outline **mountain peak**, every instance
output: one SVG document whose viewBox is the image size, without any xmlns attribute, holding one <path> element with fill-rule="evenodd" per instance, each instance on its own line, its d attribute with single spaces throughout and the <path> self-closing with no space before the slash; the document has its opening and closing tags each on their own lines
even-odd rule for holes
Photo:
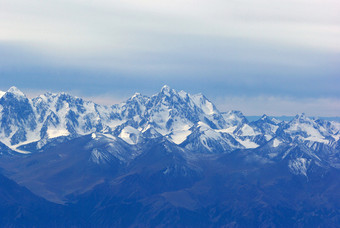
<svg viewBox="0 0 340 228">
<path fill-rule="evenodd" d="M 146 100 L 148 98 L 140 93 L 136 92 L 133 96 L 129 98 L 126 102 L 134 101 L 138 101 L 141 102 Z"/>
<path fill-rule="evenodd" d="M 16 96 L 21 97 L 26 97 L 25 94 L 16 87 L 15 86 L 11 86 L 13 87 L 10 87 L 8 91 L 5 93 L 10 93 Z"/>
<path fill-rule="evenodd" d="M 179 92 L 178 91 L 179 96 L 183 98 L 184 100 L 188 95 L 188 93 L 182 90 Z"/>
<path fill-rule="evenodd" d="M 299 113 L 301 114 L 297 114 L 295 117 L 295 119 L 302 120 L 310 119 L 304 114 L 306 113 Z"/>
<path fill-rule="evenodd" d="M 132 97 L 132 98 L 141 96 L 141 93 L 136 92 Z"/>
<path fill-rule="evenodd" d="M 170 91 L 171 89 L 168 85 L 164 85 L 161 90 L 161 91 L 165 90 L 163 91 Z"/>
<path fill-rule="evenodd" d="M 228 115 L 234 115 L 240 117 L 244 117 L 243 113 L 241 111 L 237 110 L 230 110 L 232 111 L 228 111 L 227 114 Z"/>
<path fill-rule="evenodd" d="M 162 93 L 166 95 L 169 96 L 172 90 L 168 85 L 164 85 L 161 90 L 161 94 Z"/>
<path fill-rule="evenodd" d="M 12 87 L 11 86 L 7 92 L 16 93 L 24 95 L 17 87 L 13 86 Z"/>
<path fill-rule="evenodd" d="M 51 92 L 45 92 L 43 95 L 47 97 L 55 95 L 57 95 Z"/>
<path fill-rule="evenodd" d="M 261 118 L 261 120 L 265 120 L 269 118 L 266 114 L 263 114 Z"/>
<path fill-rule="evenodd" d="M 141 93 L 136 92 L 133 96 L 128 99 L 129 100 L 136 100 L 137 99 L 138 100 L 144 97 Z"/>
</svg>

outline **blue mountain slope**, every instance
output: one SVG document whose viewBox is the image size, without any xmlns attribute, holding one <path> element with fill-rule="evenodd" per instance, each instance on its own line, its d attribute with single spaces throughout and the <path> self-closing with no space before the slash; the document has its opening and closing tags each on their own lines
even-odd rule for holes
<svg viewBox="0 0 340 228">
<path fill-rule="evenodd" d="M 339 180 L 340 174 L 340 124 L 325 120 L 313 119 L 301 114 L 285 122 L 264 115 L 256 121 L 248 121 L 240 111 L 221 112 L 202 94 L 193 95 L 164 86 L 159 93 L 149 97 L 137 93 L 125 102 L 107 108 L 64 93 L 55 94 L 49 93 L 30 100 L 16 88 L 11 88 L 0 99 L 0 167 L 5 177 L 1 176 L 0 197 L 4 214 L 1 225 L 8 226 L 27 223 L 29 227 L 40 216 L 45 216 L 37 226 L 42 227 L 49 225 L 63 227 L 72 224 L 76 227 L 90 226 L 95 227 L 162 227 L 264 227 L 336 227 L 340 222 Z M 51 219 L 45 221 L 46 213 L 50 213 Z M 23 218 L 22 223 L 16 218 Z M 23 212 L 16 216 L 17 211 Z"/>
<path fill-rule="evenodd" d="M 33 194 L 25 188 L 17 184 L 13 181 L 0 174 L 0 227 L 58 227 L 67 225 L 72 226 L 76 225 L 80 226 L 85 224 L 81 216 L 76 212 L 65 206 L 52 203 L 44 199 Z"/>
<path fill-rule="evenodd" d="M 164 226 L 168 227 L 179 226 L 190 226 L 218 227 L 225 226 L 242 227 L 249 226 L 254 227 L 267 225 L 272 227 L 327 226 L 335 226 L 340 220 L 340 194 L 332 189 L 340 187 L 337 178 L 340 173 L 335 169 L 321 169 L 315 166 L 309 177 L 293 174 L 287 167 L 286 160 L 276 163 L 264 161 L 246 151 L 239 151 L 228 154 L 203 157 L 194 163 L 200 167 L 199 175 L 193 175 L 189 172 L 185 172 L 173 174 L 178 180 L 181 174 L 183 179 L 190 177 L 192 181 L 186 180 L 186 184 L 178 183 L 176 189 L 166 185 L 170 180 L 154 178 L 159 175 L 158 168 L 151 168 L 146 171 L 138 169 L 133 172 L 97 186 L 92 190 L 79 196 L 75 208 L 82 208 L 83 213 L 87 215 L 89 224 L 100 224 L 106 226 Z M 161 167 L 160 160 L 151 160 L 152 165 Z M 97 204 L 106 206 L 98 208 Z"/>
<path fill-rule="evenodd" d="M 34 193 L 54 202 L 63 203 L 65 200 L 65 196 L 74 192 L 83 192 L 102 182 L 107 178 L 114 176 L 120 171 L 119 167 L 133 156 L 133 148 L 122 140 L 118 138 L 108 138 L 104 136 L 99 136 L 93 140 L 92 135 L 88 135 L 62 143 L 48 149 L 42 153 L 35 153 L 30 156 L 20 157 L 16 159 L 11 158 L 3 159 L 0 162 L 3 168 L 10 171 L 9 177 L 29 188 Z"/>
</svg>

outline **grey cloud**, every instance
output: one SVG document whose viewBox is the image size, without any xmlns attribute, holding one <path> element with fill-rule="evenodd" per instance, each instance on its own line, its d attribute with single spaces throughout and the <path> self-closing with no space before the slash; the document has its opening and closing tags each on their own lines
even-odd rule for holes
<svg viewBox="0 0 340 228">
<path fill-rule="evenodd" d="M 254 1 L 246 0 L 230 1 L 214 0 L 210 1 L 196 0 L 182 1 L 120 0 L 116 1 L 102 0 L 97 1 L 83 0 L 30 1 L 16 0 L 8 1 L 0 0 L 0 28 L 0 83 L 3 88 L 13 85 L 23 88 L 77 91 L 78 95 L 95 96 L 102 94 L 114 97 L 126 97 L 137 91 L 151 94 L 165 84 L 169 84 L 175 88 L 204 93 L 213 99 L 222 96 L 254 97 L 263 96 L 283 97 L 287 96 L 299 99 L 339 98 L 340 66 L 340 2 L 332 0 L 306 0 L 296 1 L 260 0 Z"/>
</svg>

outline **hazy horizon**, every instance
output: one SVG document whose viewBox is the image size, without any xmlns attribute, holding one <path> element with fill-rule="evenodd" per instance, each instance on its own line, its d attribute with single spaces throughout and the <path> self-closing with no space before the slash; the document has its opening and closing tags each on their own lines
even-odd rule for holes
<svg viewBox="0 0 340 228">
<path fill-rule="evenodd" d="M 259 115 L 266 112 L 272 115 L 292 115 L 303 112 L 315 116 L 340 116 L 340 110 L 340 13 L 340 3 L 334 0 L 290 1 L 285 2 L 262 0 L 223 1 L 219 0 L 207 1 L 139 1 L 133 0 L 112 2 L 104 0 L 96 1 L 47 1 L 34 0 L 29 2 L 21 0 L 6 1 L 0 0 L 0 26 L 2 31 L 0 35 L 0 89 L 4 90 L 14 85 L 29 94 L 36 94 L 47 91 L 64 91 L 75 95 L 92 99 L 99 103 L 119 102 L 138 92 L 148 95 L 155 93 L 165 84 L 177 90 L 184 90 L 190 93 L 202 93 L 215 103 L 220 110 L 240 110 L 249 115 Z"/>
</svg>

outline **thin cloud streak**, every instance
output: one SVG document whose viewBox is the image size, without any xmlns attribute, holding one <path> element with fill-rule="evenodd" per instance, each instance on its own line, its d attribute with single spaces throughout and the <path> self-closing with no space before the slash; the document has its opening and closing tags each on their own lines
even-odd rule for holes
<svg viewBox="0 0 340 228">
<path fill-rule="evenodd" d="M 119 0 L 115 1 L 65 0 L 46 1 L 0 0 L 0 85 L 5 86 L 15 85 L 22 88 L 57 91 L 64 89 L 86 97 L 102 97 L 102 103 L 109 101 L 111 97 L 128 97 L 133 90 L 152 94 L 164 84 L 169 84 L 178 89 L 203 93 L 212 99 L 220 97 L 276 97 L 278 102 L 286 106 L 286 110 L 292 109 L 297 110 L 293 104 L 295 99 L 297 104 L 306 99 L 325 99 L 332 100 L 324 110 L 315 107 L 321 114 L 328 110 L 332 115 L 339 110 L 330 108 L 335 105 L 333 99 L 340 99 L 340 92 L 337 88 L 340 82 L 340 2 L 333 0 L 288 0 L 283 2 L 276 0 L 248 0 L 232 1 L 214 0 L 210 1 L 196 0 L 183 1 Z M 249 104 L 246 112 L 257 113 L 266 105 L 267 99 L 258 99 L 259 108 Z M 290 97 L 291 101 L 284 101 L 279 97 Z M 273 110 L 280 107 L 272 106 Z"/>
<path fill-rule="evenodd" d="M 150 33 L 159 32 L 170 36 L 178 34 L 191 35 L 205 35 L 229 38 L 247 38 L 251 40 L 262 40 L 272 42 L 276 42 L 280 45 L 287 44 L 295 46 L 304 46 L 323 50 L 340 51 L 340 45 L 338 41 L 340 37 L 340 31 L 339 27 L 340 17 L 338 13 L 340 9 L 340 3 L 330 0 L 304 1 L 232 1 L 215 0 L 211 2 L 201 1 L 120 1 L 52 1 L 42 1 L 34 0 L 29 2 L 21 0 L 13 0 L 11 1 L 2 1 L 1 13 L 2 17 L 0 24 L 2 28 L 0 39 L 7 40 L 26 41 L 46 45 L 50 48 L 57 47 L 55 51 L 63 47 L 62 51 L 73 51 L 78 52 L 86 50 L 87 52 L 102 51 L 108 48 L 112 50 L 122 50 L 135 49 L 163 45 L 155 39 L 148 37 L 148 43 L 140 42 L 140 36 Z"/>
<path fill-rule="evenodd" d="M 324 98 L 312 99 L 308 98 L 300 99 L 289 97 L 269 97 L 265 96 L 251 97 L 246 97 L 231 97 L 217 98 L 216 102 L 218 107 L 222 110 L 240 110 L 246 115 L 260 115 L 265 114 L 273 116 L 278 116 L 285 115 L 290 116 L 295 115 L 299 113 L 305 113 L 309 116 L 332 117 L 339 117 L 340 109 L 340 99 L 336 98 Z"/>
</svg>

